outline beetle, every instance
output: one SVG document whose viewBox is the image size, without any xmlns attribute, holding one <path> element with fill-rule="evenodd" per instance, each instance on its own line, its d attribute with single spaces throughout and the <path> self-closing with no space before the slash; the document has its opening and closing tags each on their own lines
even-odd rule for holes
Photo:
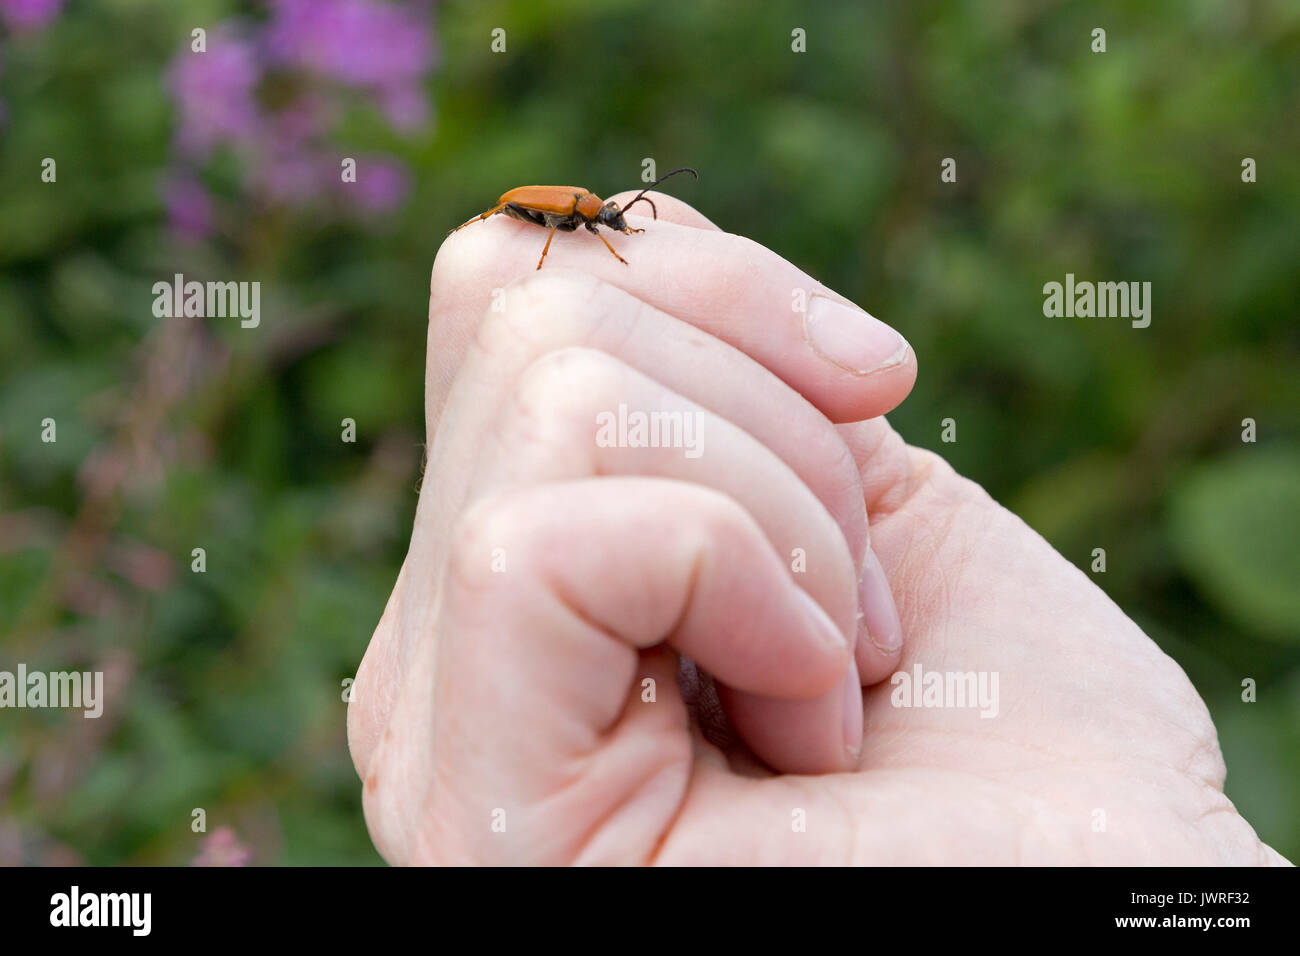
<svg viewBox="0 0 1300 956">
<path fill-rule="evenodd" d="M 613 200 L 606 202 L 583 187 L 534 185 L 517 187 L 503 194 L 493 208 L 449 231 L 448 235 L 500 213 L 522 222 L 539 225 L 551 229 L 536 269 L 541 268 L 556 230 L 571 232 L 582 226 L 598 237 L 619 261 L 628 264 L 598 231 L 596 226 L 601 225 L 628 235 L 646 230 L 628 228 L 624 215 L 636 202 L 644 201 L 650 205 L 655 219 L 658 213 L 653 201 L 645 196 L 646 192 L 678 173 L 689 172 L 698 180 L 698 173 L 692 168 L 684 167 L 673 170 L 645 188 L 621 210 Z"/>
</svg>

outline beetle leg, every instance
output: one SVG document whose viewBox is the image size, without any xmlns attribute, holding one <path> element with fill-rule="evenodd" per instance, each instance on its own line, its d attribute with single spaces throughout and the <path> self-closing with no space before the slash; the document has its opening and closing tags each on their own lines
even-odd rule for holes
<svg viewBox="0 0 1300 956">
<path fill-rule="evenodd" d="M 541 268 L 550 246 L 551 242 L 556 231 L 556 227 L 552 227 L 550 231 L 540 259 L 536 269 L 540 270 Z"/>
<path fill-rule="evenodd" d="M 597 229 L 593 223 L 587 222 L 586 227 L 589 231 L 603 242 L 608 250 L 621 262 L 627 266 L 628 262 L 620 256 Z"/>
<path fill-rule="evenodd" d="M 472 218 L 461 225 L 449 231 L 448 235 L 460 230 L 471 224 L 485 219 L 503 210 L 508 204 L 502 203 L 478 216 Z"/>
</svg>

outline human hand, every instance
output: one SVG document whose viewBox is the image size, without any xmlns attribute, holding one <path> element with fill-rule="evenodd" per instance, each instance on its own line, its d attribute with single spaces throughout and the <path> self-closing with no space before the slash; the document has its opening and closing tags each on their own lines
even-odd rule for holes
<svg viewBox="0 0 1300 956">
<path fill-rule="evenodd" d="M 432 276 L 427 397 L 430 457 L 408 558 L 357 678 L 349 730 L 373 839 L 390 862 L 1255 862 L 1274 858 L 1221 795 L 1222 764 L 1209 715 L 1184 675 L 1090 582 L 1029 529 L 931 454 L 908 448 L 880 417 L 906 395 L 916 372 L 911 352 L 871 319 L 838 340 L 840 351 L 825 341 L 853 318 L 792 312 L 792 290 L 817 284 L 748 239 L 722 234 L 683 204 L 656 196 L 662 221 L 621 246 L 628 268 L 584 235 L 558 238 L 544 274 L 507 286 L 533 271 L 540 231 L 498 219 L 464 231 L 442 248 Z M 893 708 L 887 683 L 861 694 L 857 686 L 919 664 L 928 672 L 998 673 L 1000 709 L 990 721 L 974 710 Z M 679 449 L 598 448 L 594 415 L 619 405 L 698 414 L 704 453 L 692 460 Z M 727 739 L 707 686 L 688 702 L 678 693 L 676 651 L 711 673 L 737 739 Z M 792 549 L 807 553 L 807 572 L 790 574 Z M 493 290 L 504 290 L 504 312 L 489 312 Z M 643 679 L 655 680 L 655 702 L 643 701 Z M 900 630 L 888 592 L 904 611 Z"/>
</svg>

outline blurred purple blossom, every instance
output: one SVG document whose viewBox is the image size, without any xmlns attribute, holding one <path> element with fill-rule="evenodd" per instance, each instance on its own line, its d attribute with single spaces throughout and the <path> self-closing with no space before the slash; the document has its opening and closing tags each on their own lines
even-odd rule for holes
<svg viewBox="0 0 1300 956">
<path fill-rule="evenodd" d="M 342 183 L 340 161 L 355 151 L 329 139 L 346 107 L 358 101 L 378 110 L 393 128 L 407 133 L 428 124 L 431 112 L 424 84 L 435 61 L 430 0 L 268 0 L 269 20 L 255 24 L 230 20 L 209 30 L 205 54 L 184 49 L 173 63 L 168 84 L 179 115 L 174 146 L 176 168 L 162 191 L 173 227 L 184 234 L 201 234 L 212 226 L 211 201 L 198 180 L 198 171 L 216 152 L 228 150 L 237 160 L 246 197 L 271 204 L 300 205 L 328 196 L 344 199 L 340 209 L 368 213 L 392 210 L 410 190 L 411 178 L 405 166 L 390 156 L 374 155 L 358 160 L 357 182 Z"/>
<path fill-rule="evenodd" d="M 251 851 L 241 843 L 234 829 L 228 826 L 221 826 L 203 839 L 200 851 L 191 863 L 194 867 L 245 867 L 251 860 Z"/>
<path fill-rule="evenodd" d="M 381 156 L 357 157 L 357 178 L 355 183 L 347 186 L 349 193 L 363 210 L 374 212 L 381 212 L 390 210 L 400 203 L 410 189 L 410 177 L 405 165 Z"/>
<path fill-rule="evenodd" d="M 270 200 L 291 204 L 301 204 L 314 198 L 320 194 L 322 187 L 331 177 L 330 171 L 320 159 L 307 153 L 291 149 L 277 149 L 268 158 L 264 168 L 263 188 Z"/>
<path fill-rule="evenodd" d="M 380 90 L 380 101 L 387 118 L 396 128 L 404 130 L 414 129 L 428 122 L 430 113 L 428 101 L 421 88 L 413 86 L 395 85 Z"/>
<path fill-rule="evenodd" d="M 273 15 L 266 34 L 266 51 L 271 61 L 374 93 L 385 108 L 394 103 L 400 108 L 388 111 L 390 122 L 410 128 L 421 123 L 427 106 L 420 84 L 433 65 L 432 43 L 426 28 L 427 8 L 398 6 L 371 0 L 271 0 Z"/>
<path fill-rule="evenodd" d="M 215 29 L 210 36 L 206 53 L 184 52 L 174 64 L 169 79 L 172 96 L 180 107 L 181 116 L 176 138 L 178 149 L 198 159 L 205 159 L 215 147 L 228 142 L 253 141 L 259 136 L 262 119 L 255 98 L 256 87 L 261 75 L 257 54 L 252 44 L 228 29 Z"/>
<path fill-rule="evenodd" d="M 0 17 L 10 29 L 19 30 L 38 29 L 44 27 L 57 16 L 64 0 L 0 0 Z"/>
<path fill-rule="evenodd" d="M 308 91 L 303 93 L 276 114 L 276 145 L 282 149 L 294 149 L 305 145 L 328 129 L 334 124 L 338 111 L 331 100 L 318 92 Z"/>
<path fill-rule="evenodd" d="M 210 198 L 197 179 L 190 172 L 183 170 L 168 178 L 163 187 L 164 196 L 172 229 L 179 235 L 188 238 L 197 238 L 205 235 L 211 230 L 212 210 Z"/>
</svg>

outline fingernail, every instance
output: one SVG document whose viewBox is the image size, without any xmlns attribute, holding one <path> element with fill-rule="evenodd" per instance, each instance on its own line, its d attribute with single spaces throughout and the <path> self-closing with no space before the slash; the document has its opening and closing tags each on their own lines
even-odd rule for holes
<svg viewBox="0 0 1300 956">
<path fill-rule="evenodd" d="M 858 668 L 855 661 L 851 661 L 844 685 L 844 706 L 842 722 L 845 748 L 852 758 L 857 758 L 861 750 L 863 734 L 863 705 L 862 690 Z"/>
<path fill-rule="evenodd" d="M 862 564 L 862 575 L 859 586 L 860 625 L 870 643 L 885 655 L 894 655 L 902 645 L 902 633 L 901 622 L 888 580 L 873 550 L 868 546 Z"/>
<path fill-rule="evenodd" d="M 841 630 L 814 599 L 805 590 L 795 587 L 805 606 L 806 617 L 809 622 L 811 630 L 818 634 L 831 646 L 837 650 L 841 650 L 848 645 L 848 641 Z"/>
<path fill-rule="evenodd" d="M 809 307 L 804 322 L 805 336 L 813 350 L 832 363 L 855 374 L 862 375 L 903 363 L 910 346 L 898 331 L 858 308 L 843 304 L 820 293 L 810 295 Z"/>
</svg>

